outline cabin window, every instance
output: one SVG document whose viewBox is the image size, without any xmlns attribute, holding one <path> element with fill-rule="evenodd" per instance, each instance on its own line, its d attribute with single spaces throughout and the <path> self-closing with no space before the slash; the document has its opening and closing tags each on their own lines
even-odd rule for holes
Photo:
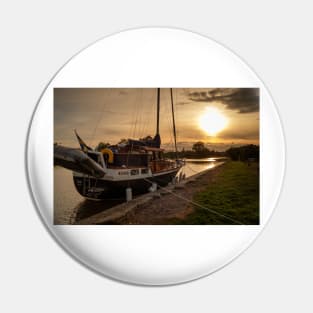
<svg viewBox="0 0 313 313">
<path fill-rule="evenodd" d="M 144 168 L 146 169 L 141 169 L 141 174 L 148 174 L 148 168 Z"/>
<path fill-rule="evenodd" d="M 119 171 L 118 174 L 121 175 L 128 175 L 129 174 L 128 171 Z"/>
<path fill-rule="evenodd" d="M 131 172 L 131 175 L 138 175 L 139 173 L 139 169 L 133 169 L 129 172 Z"/>
</svg>

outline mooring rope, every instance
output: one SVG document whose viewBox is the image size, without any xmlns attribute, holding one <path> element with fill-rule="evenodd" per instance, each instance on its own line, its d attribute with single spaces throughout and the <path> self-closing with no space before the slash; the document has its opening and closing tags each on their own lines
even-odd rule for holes
<svg viewBox="0 0 313 313">
<path fill-rule="evenodd" d="M 195 170 L 188 164 L 187 165 L 187 161 L 184 166 L 186 166 L 188 168 L 193 172 L 197 174 L 198 173 L 200 172 Z"/>
<path fill-rule="evenodd" d="M 189 203 L 199 207 L 217 215 L 218 215 L 235 223 L 236 224 L 245 225 L 239 221 L 228 216 L 223 214 L 216 211 L 203 206 L 197 203 L 182 196 L 176 194 L 170 190 L 163 187 L 156 183 L 157 184 L 157 186 L 161 189 L 163 189 L 170 193 L 176 197 Z M 144 180 L 145 180 L 152 184 L 153 183 L 155 183 L 155 182 L 149 180 L 144 178 Z"/>
</svg>

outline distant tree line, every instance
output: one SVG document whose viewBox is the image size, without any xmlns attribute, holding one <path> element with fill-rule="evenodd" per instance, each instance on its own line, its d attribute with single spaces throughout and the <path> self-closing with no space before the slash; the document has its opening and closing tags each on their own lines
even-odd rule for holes
<svg viewBox="0 0 313 313">
<path fill-rule="evenodd" d="M 203 142 L 199 141 L 195 143 L 194 143 L 191 150 L 185 150 L 184 148 L 180 151 L 177 152 L 177 157 L 180 158 L 203 158 L 217 156 L 225 156 L 225 152 L 221 152 L 213 150 L 208 149 Z M 175 159 L 176 158 L 176 154 L 174 151 L 170 151 L 165 153 L 165 156 L 169 158 Z"/>
<path fill-rule="evenodd" d="M 164 153 L 165 157 L 173 159 L 178 158 L 199 158 L 214 157 L 218 156 L 223 157 L 228 157 L 233 160 L 238 161 L 254 161 L 259 162 L 259 146 L 255 145 L 247 145 L 239 147 L 232 147 L 227 150 L 223 152 L 208 149 L 203 142 L 199 141 L 194 143 L 191 150 L 185 150 L 184 148 L 180 151 L 177 152 L 177 154 L 173 151 L 169 151 Z"/>
</svg>

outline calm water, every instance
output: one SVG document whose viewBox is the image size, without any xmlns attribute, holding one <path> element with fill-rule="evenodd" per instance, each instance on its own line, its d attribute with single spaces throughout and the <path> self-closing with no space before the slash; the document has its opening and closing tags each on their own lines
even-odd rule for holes
<svg viewBox="0 0 313 313">
<path fill-rule="evenodd" d="M 95 201 L 87 200 L 78 194 L 74 186 L 72 172 L 61 167 L 54 167 L 54 216 L 55 224 L 69 224 L 76 220 L 74 219 L 83 218 L 95 214 L 115 205 L 123 202 L 123 200 L 115 200 Z M 222 158 L 207 158 L 203 159 L 186 159 L 186 164 L 180 171 L 188 177 L 207 169 L 213 168 L 222 161 Z"/>
</svg>

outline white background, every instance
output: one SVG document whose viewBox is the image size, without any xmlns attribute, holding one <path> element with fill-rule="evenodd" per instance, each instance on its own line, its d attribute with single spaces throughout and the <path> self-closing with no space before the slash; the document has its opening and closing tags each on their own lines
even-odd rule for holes
<svg viewBox="0 0 313 313">
<path fill-rule="evenodd" d="M 89 2 L 81 6 L 78 1 L 54 1 L 49 3 L 42 1 L 10 1 L 0 7 L 1 57 L 0 62 L 1 96 L 1 181 L 1 256 L 0 281 L 1 293 L 0 309 L 5 312 L 40 311 L 53 312 L 57 311 L 94 312 L 106 311 L 115 312 L 133 311 L 138 312 L 182 311 L 247 312 L 281 311 L 288 312 L 300 311 L 305 312 L 312 311 L 312 256 L 313 214 L 311 201 L 312 153 L 311 137 L 313 112 L 311 95 L 312 83 L 312 26 L 310 2 L 298 1 L 291 5 L 281 1 L 263 1 L 258 3 L 247 1 L 226 2 L 221 0 L 212 5 L 207 1 L 160 1 Z M 60 249 L 41 224 L 29 196 L 24 172 L 24 148 L 28 124 L 36 102 L 45 85 L 64 62 L 80 49 L 102 36 L 137 26 L 174 26 L 195 31 L 213 38 L 229 47 L 251 65 L 268 87 L 278 107 L 284 126 L 287 143 L 287 171 L 283 190 L 279 204 L 270 222 L 261 236 L 240 258 L 220 271 L 206 278 L 190 283 L 172 287 L 153 288 L 131 286 L 108 280 L 87 270 L 73 260 Z"/>
</svg>

